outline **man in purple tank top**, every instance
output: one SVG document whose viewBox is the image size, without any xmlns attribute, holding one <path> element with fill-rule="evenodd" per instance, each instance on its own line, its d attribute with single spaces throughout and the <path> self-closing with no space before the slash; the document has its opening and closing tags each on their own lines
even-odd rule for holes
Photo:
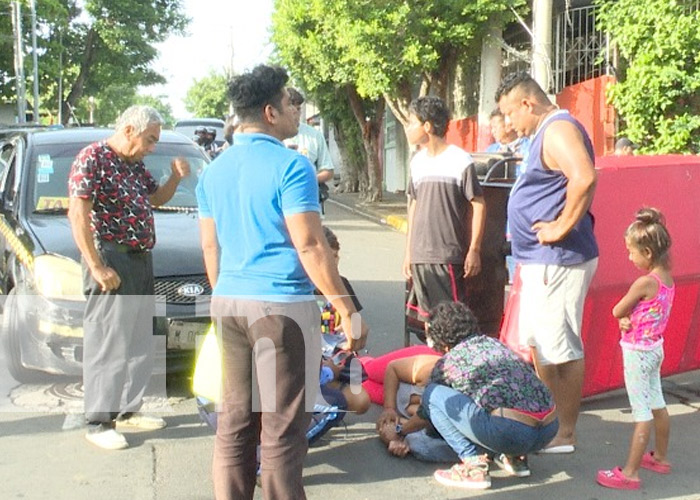
<svg viewBox="0 0 700 500">
<path fill-rule="evenodd" d="M 554 106 L 536 81 L 526 73 L 508 75 L 495 94 L 500 109 L 518 133 L 531 137 L 528 167 L 513 186 L 508 205 L 508 217 L 512 238 L 512 253 L 520 268 L 522 287 L 518 324 L 520 344 L 534 347 L 533 358 L 541 378 L 552 392 L 559 412 L 560 426 L 557 435 L 543 451 L 550 453 L 569 453 L 574 451 L 576 442 L 575 427 L 579 411 L 584 373 L 583 347 L 581 333 L 584 300 L 598 263 L 598 248 L 593 232 L 593 218 L 589 211 L 593 198 L 597 179 L 591 142 L 583 126 L 567 112 Z"/>
</svg>

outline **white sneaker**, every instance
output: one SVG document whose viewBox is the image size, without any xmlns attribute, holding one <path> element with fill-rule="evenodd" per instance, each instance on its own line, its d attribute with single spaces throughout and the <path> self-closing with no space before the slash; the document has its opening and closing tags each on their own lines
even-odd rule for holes
<svg viewBox="0 0 700 500">
<path fill-rule="evenodd" d="M 115 430 L 110 428 L 105 428 L 104 426 L 100 426 L 88 431 L 85 436 L 86 439 L 93 444 L 101 448 L 109 450 L 118 450 L 128 448 L 128 443 L 123 435 Z"/>
<path fill-rule="evenodd" d="M 136 427 L 141 429 L 156 430 L 165 428 L 167 424 L 164 419 L 153 415 L 144 414 L 139 412 L 125 414 L 117 418 L 117 424 L 132 427 Z"/>
</svg>

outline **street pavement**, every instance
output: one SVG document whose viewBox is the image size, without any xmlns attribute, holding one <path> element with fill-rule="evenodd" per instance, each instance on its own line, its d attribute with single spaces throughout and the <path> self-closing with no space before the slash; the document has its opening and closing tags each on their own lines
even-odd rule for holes
<svg viewBox="0 0 700 500">
<path fill-rule="evenodd" d="M 304 474 L 308 499 L 442 499 L 473 498 L 483 495 L 493 499 L 517 498 L 521 500 L 558 499 L 700 499 L 700 470 L 697 459 L 700 442 L 700 371 L 665 378 L 664 389 L 672 419 L 670 455 L 674 472 L 666 477 L 643 470 L 641 492 L 621 492 L 605 489 L 595 484 L 596 470 L 624 463 L 633 426 L 625 392 L 620 390 L 589 398 L 583 404 L 578 428 L 579 444 L 574 455 L 531 455 L 532 477 L 521 479 L 507 477 L 499 470 L 492 471 L 493 489 L 482 491 L 459 490 L 442 486 L 431 477 L 438 465 L 422 463 L 412 458 L 399 459 L 389 456 L 374 434 L 374 421 L 381 411 L 376 406 L 363 416 L 347 415 L 344 425 L 331 430 L 308 454 Z M 109 453 L 85 442 L 83 429 L 63 430 L 67 413 L 79 413 L 81 389 L 78 380 L 59 380 L 42 384 L 21 386 L 11 381 L 0 359 L 0 499 L 39 499 L 65 500 L 96 499 L 174 500 L 212 499 L 211 469 L 213 433 L 200 421 L 185 378 L 167 379 L 168 393 L 164 396 L 166 379 L 156 378 L 147 400 L 149 410 L 158 411 L 168 422 L 168 428 L 154 432 L 125 431 L 131 448 Z M 363 312 L 372 329 L 368 352 L 374 356 L 402 346 L 402 304 L 404 284 L 400 274 L 405 235 L 387 226 L 386 215 L 402 215 L 398 196 L 395 208 L 361 204 L 358 199 L 347 196 L 342 200 L 354 213 L 331 201 L 326 204 L 326 222 L 337 234 L 341 244 L 341 272 L 349 278 L 365 308 Z M 258 488 L 256 498 L 263 498 Z"/>
</svg>

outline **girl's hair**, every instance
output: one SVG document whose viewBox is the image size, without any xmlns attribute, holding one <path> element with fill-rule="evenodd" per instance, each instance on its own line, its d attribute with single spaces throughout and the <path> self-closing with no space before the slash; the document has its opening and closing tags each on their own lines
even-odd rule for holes
<svg viewBox="0 0 700 500">
<path fill-rule="evenodd" d="M 652 264 L 669 265 L 669 250 L 671 246 L 671 238 L 665 224 L 665 218 L 659 210 L 649 207 L 644 207 L 637 212 L 635 220 L 627 229 L 625 233 L 625 239 L 631 244 L 640 250 L 647 249 L 650 251 Z"/>
<path fill-rule="evenodd" d="M 433 343 L 433 348 L 440 353 L 446 349 L 451 349 L 462 341 L 469 337 L 480 333 L 477 319 L 469 308 L 462 303 L 456 302 L 443 302 L 431 309 L 428 324 L 428 329 L 426 335 Z"/>
</svg>

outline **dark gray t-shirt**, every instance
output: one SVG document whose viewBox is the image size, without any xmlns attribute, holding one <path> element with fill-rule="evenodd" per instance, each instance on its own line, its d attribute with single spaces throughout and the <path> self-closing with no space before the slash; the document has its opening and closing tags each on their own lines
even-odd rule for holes
<svg viewBox="0 0 700 500">
<path fill-rule="evenodd" d="M 429 157 L 426 150 L 419 151 L 411 161 L 411 178 L 408 190 L 408 196 L 416 201 L 410 245 L 411 264 L 463 264 L 470 243 L 472 214 L 471 200 L 482 195 L 482 190 L 477 177 L 472 157 L 458 146 L 451 145 L 436 157 Z"/>
</svg>

